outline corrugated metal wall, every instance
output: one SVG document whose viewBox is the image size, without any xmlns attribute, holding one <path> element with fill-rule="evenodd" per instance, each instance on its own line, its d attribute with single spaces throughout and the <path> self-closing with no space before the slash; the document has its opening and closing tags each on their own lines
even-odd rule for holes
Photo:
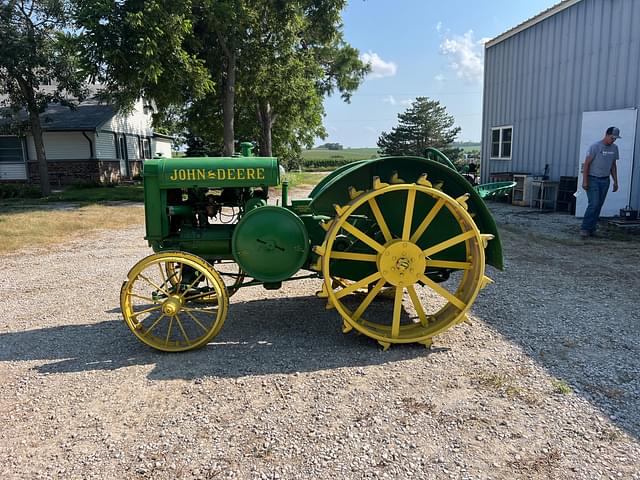
<svg viewBox="0 0 640 480">
<path fill-rule="evenodd" d="M 486 182 L 491 172 L 523 172 L 542 175 L 546 163 L 550 165 L 549 175 L 553 181 L 564 175 L 577 176 L 582 115 L 584 111 L 608 110 L 632 107 L 640 108 L 640 0 L 583 0 L 487 48 L 486 47 L 483 109 L 482 180 Z M 511 160 L 491 160 L 491 127 L 513 125 L 512 154 Z M 635 165 L 632 196 L 636 203 L 640 203 L 640 121 L 635 146 Z"/>
</svg>

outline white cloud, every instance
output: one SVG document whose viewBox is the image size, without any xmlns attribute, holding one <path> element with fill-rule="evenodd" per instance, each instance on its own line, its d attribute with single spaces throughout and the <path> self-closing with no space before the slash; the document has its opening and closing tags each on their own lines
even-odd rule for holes
<svg viewBox="0 0 640 480">
<path fill-rule="evenodd" d="M 438 33 L 441 32 L 443 25 L 444 24 L 440 21 L 438 22 L 437 22 L 436 26 L 436 30 Z"/>
<path fill-rule="evenodd" d="M 388 103 L 391 105 L 396 105 L 397 103 L 397 101 L 393 95 L 387 95 L 387 96 L 382 99 L 382 100 L 384 103 Z"/>
<path fill-rule="evenodd" d="M 458 77 L 470 83 L 477 83 L 482 81 L 483 75 L 483 45 L 487 39 L 482 39 L 478 41 L 474 40 L 474 35 L 472 30 L 468 30 L 463 36 L 454 36 L 450 38 L 445 38 L 440 45 L 440 52 L 450 59 L 450 66 L 456 73 Z"/>
<path fill-rule="evenodd" d="M 411 99 L 403 99 L 405 100 L 401 100 L 400 103 L 401 105 L 406 107 L 410 106 L 413 102 L 413 100 Z"/>
<path fill-rule="evenodd" d="M 380 78 L 392 76 L 395 76 L 397 69 L 397 65 L 393 62 L 388 62 L 381 59 L 377 53 L 369 51 L 360 55 L 360 59 L 365 63 L 371 64 L 371 77 L 376 78 Z"/>
<path fill-rule="evenodd" d="M 437 74 L 436 76 L 435 74 L 434 80 L 441 83 L 445 81 L 446 79 L 445 75 L 441 74 Z"/>
</svg>

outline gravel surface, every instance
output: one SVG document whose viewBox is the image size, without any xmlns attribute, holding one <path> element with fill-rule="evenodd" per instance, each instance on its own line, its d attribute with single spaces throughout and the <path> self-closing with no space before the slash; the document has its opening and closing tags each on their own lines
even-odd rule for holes
<svg viewBox="0 0 640 480">
<path fill-rule="evenodd" d="M 136 340 L 121 319 L 118 296 L 121 284 L 132 264 L 150 253 L 141 227 L 104 232 L 48 250 L 27 250 L 3 257 L 0 289 L 4 293 L 0 318 L 0 376 L 3 385 L 0 401 L 0 475 L 2 479 L 59 478 L 205 479 L 218 478 L 263 479 L 464 478 L 640 479 L 640 316 L 638 312 L 640 265 L 640 238 L 607 231 L 602 238 L 579 240 L 577 219 L 562 214 L 544 214 L 502 204 L 491 204 L 502 231 L 506 271 L 488 271 L 495 283 L 482 291 L 473 308 L 470 321 L 438 336 L 431 351 L 415 345 L 396 346 L 384 353 L 374 341 L 362 336 L 341 334 L 339 316 L 313 295 L 322 285 L 315 279 L 286 284 L 279 292 L 249 287 L 232 296 L 228 319 L 214 343 L 198 351 L 181 354 L 159 354 Z"/>
</svg>

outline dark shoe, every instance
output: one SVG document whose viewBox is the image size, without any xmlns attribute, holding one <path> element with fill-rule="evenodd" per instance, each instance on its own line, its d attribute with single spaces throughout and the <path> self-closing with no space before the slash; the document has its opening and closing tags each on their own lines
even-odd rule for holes
<svg viewBox="0 0 640 480">
<path fill-rule="evenodd" d="M 592 233 L 586 230 L 580 230 L 580 237 L 585 238 L 589 237 L 591 234 Z"/>
</svg>

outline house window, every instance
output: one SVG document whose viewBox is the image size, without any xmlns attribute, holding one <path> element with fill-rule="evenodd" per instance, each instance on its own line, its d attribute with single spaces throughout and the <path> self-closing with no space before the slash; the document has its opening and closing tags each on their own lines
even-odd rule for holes
<svg viewBox="0 0 640 480">
<path fill-rule="evenodd" d="M 0 136 L 0 162 L 9 163 L 20 163 L 24 162 L 22 144 L 20 137 L 10 136 Z"/>
<path fill-rule="evenodd" d="M 148 138 L 143 138 L 142 140 L 144 156 L 145 159 L 150 159 L 151 157 L 151 146 L 150 139 Z"/>
<path fill-rule="evenodd" d="M 510 126 L 506 127 L 502 127 L 492 128 L 491 133 L 491 158 L 496 159 L 511 159 L 512 135 L 512 131 L 513 127 Z"/>
<path fill-rule="evenodd" d="M 124 135 L 114 133 L 116 152 L 116 158 L 122 160 L 128 160 L 129 158 L 126 136 Z"/>
<path fill-rule="evenodd" d="M 148 159 L 152 158 L 151 155 L 151 146 L 150 139 L 148 138 L 138 137 L 139 143 L 140 160 L 141 159 Z"/>
</svg>

